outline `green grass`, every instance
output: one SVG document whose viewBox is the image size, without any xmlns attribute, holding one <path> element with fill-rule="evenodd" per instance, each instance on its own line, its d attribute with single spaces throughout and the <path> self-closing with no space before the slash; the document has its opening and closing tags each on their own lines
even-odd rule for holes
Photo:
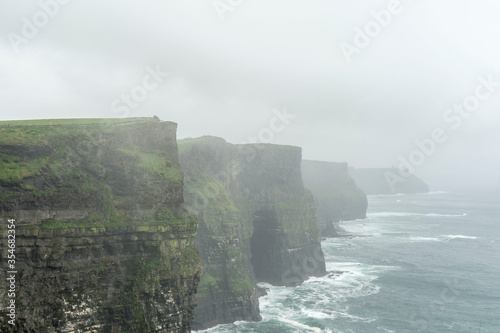
<svg viewBox="0 0 500 333">
<path fill-rule="evenodd" d="M 178 272 L 182 277 L 187 278 L 194 275 L 201 267 L 201 260 L 199 251 L 194 246 L 190 246 L 180 250 L 180 256 L 182 259 L 180 262 L 180 267 Z"/>
<path fill-rule="evenodd" d="M 23 146 L 24 149 L 35 152 L 38 147 L 46 147 L 51 143 L 55 144 L 60 143 L 64 143 L 64 139 L 75 137 L 75 128 L 71 126 L 34 127 L 24 126 L 13 126 L 9 127 L 0 127 L 0 145 L 11 146 Z M 93 126 L 86 127 L 81 127 L 82 130 L 86 130 L 92 128 Z"/>
<path fill-rule="evenodd" d="M 225 144 L 226 142 L 223 138 L 211 136 L 201 136 L 203 137 L 193 138 L 186 138 L 177 140 L 178 147 L 179 151 L 179 153 L 184 153 L 188 151 L 194 147 L 195 146 L 199 146 L 202 144 L 208 145 L 211 144 L 215 145 L 216 144 Z"/>
<path fill-rule="evenodd" d="M 190 225 L 197 224 L 197 220 L 193 217 L 186 211 L 179 213 L 173 214 L 167 207 L 163 207 L 158 209 L 153 219 L 146 222 L 143 226 L 167 226 L 186 225 Z"/>
<path fill-rule="evenodd" d="M 45 220 L 39 228 L 43 230 L 68 229 L 102 229 L 109 228 L 111 229 L 130 226 L 129 224 L 123 221 L 109 221 L 97 223 L 89 223 L 85 221 L 68 222 L 64 222 L 55 220 Z"/>
<path fill-rule="evenodd" d="M 211 275 L 207 273 L 204 273 L 200 282 L 199 285 L 203 287 L 206 286 L 216 287 L 218 283 L 218 280 L 214 277 Z"/>
<path fill-rule="evenodd" d="M 87 227 L 83 224 L 77 223 L 64 222 L 53 220 L 47 220 L 41 225 L 40 229 L 78 229 L 85 228 Z"/>
<path fill-rule="evenodd" d="M 106 126 L 142 121 L 146 123 L 148 118 L 122 118 L 92 119 L 52 119 L 30 120 L 8 121 L 0 121 L 0 145 L 13 146 L 24 146 L 25 149 L 36 151 L 36 147 L 65 145 L 69 142 L 82 143 L 83 138 L 86 142 L 96 140 L 93 136 L 95 130 L 112 132 L 120 128 L 120 126 Z M 74 129 L 76 125 L 78 130 Z M 53 126 L 49 126 L 52 122 Z"/>
<path fill-rule="evenodd" d="M 35 191 L 36 189 L 34 185 L 30 184 L 25 184 L 21 187 L 25 190 L 31 191 Z"/>
<path fill-rule="evenodd" d="M 133 122 L 140 121 L 146 121 L 150 118 L 142 117 L 137 117 L 133 118 L 78 118 L 56 119 L 43 119 L 21 120 L 12 120 L 0 121 L 0 126 L 34 126 L 67 125 L 77 125 L 100 124 L 113 124 Z"/>
<path fill-rule="evenodd" d="M 5 201 L 9 199 L 10 198 L 14 197 L 18 194 L 10 193 L 0 193 L 0 203 Z"/>
<path fill-rule="evenodd" d="M 35 229 L 51 230 L 58 229 L 112 229 L 129 227 L 133 227 L 139 232 L 143 232 L 158 231 L 163 232 L 172 228 L 184 226 L 191 228 L 195 231 L 197 224 L 197 220 L 186 211 L 180 213 L 174 214 L 167 208 L 161 208 L 155 216 L 150 216 L 151 219 L 140 224 L 133 223 L 132 219 L 128 216 L 122 216 L 117 214 L 112 207 L 108 207 L 109 212 L 105 210 L 102 215 L 96 212 L 93 213 L 85 219 L 76 221 L 61 221 L 50 219 L 43 221 L 40 226 L 31 226 Z M 0 196 L 0 201 L 3 199 Z"/>
<path fill-rule="evenodd" d="M 205 172 L 192 174 L 187 171 L 185 179 L 185 197 L 190 201 L 204 202 L 206 205 L 204 209 L 213 211 L 234 212 L 239 211 L 229 194 L 221 183 L 216 179 Z M 198 206 L 189 202 L 188 202 L 193 208 Z"/>
<path fill-rule="evenodd" d="M 193 245 L 179 250 L 163 252 L 160 256 L 152 259 L 149 262 L 141 264 L 137 270 L 135 276 L 135 282 L 137 286 L 146 285 L 151 288 L 158 284 L 161 280 L 170 279 L 175 279 L 175 277 L 179 277 L 188 278 L 194 275 L 200 269 L 201 259 L 198 251 Z"/>
<path fill-rule="evenodd" d="M 147 118 L 129 118 L 125 119 L 62 119 L 61 123 L 77 125 L 86 124 L 97 126 L 24 126 L 29 124 L 42 125 L 48 123 L 52 120 L 19 121 L 13 122 L 8 121 L 0 122 L 0 182 L 15 185 L 16 193 L 0 194 L 0 203 L 12 202 L 14 196 L 35 196 L 36 200 L 49 201 L 57 201 L 65 197 L 77 197 L 84 201 L 95 201 L 101 203 L 89 217 L 80 221 L 65 222 L 55 221 L 47 221 L 39 228 L 44 229 L 63 229 L 136 227 L 126 210 L 121 208 L 123 198 L 115 194 L 107 183 L 101 179 L 104 167 L 96 156 L 98 149 L 103 146 L 103 140 L 110 143 L 107 148 L 123 163 L 127 163 L 134 174 L 146 174 L 152 182 L 152 186 L 182 186 L 183 174 L 176 161 L 176 157 L 169 157 L 161 147 L 144 153 L 144 148 L 129 143 L 124 150 L 122 140 L 115 140 L 122 130 L 122 126 L 99 126 L 106 123 L 123 123 L 149 119 Z M 188 229 L 196 228 L 197 221 L 184 212 L 174 214 L 167 209 L 160 209 L 158 214 L 145 217 L 142 225 L 181 228 L 184 224 Z M 154 126 L 150 122 L 134 125 L 133 131 Z M 10 123 L 17 126 L 1 126 L 6 123 Z M 36 178 L 37 182 L 29 178 Z M 35 189 L 34 183 L 38 184 Z"/>
<path fill-rule="evenodd" d="M 0 181 L 7 183 L 19 183 L 23 178 L 34 176 L 40 173 L 42 168 L 47 165 L 49 159 L 46 157 L 38 158 L 31 162 L 27 162 L 23 161 L 20 157 L 6 154 L 0 153 Z M 34 187 L 30 188 L 26 188 L 31 185 L 24 185 L 26 186 L 25 189 L 34 189 Z"/>
<path fill-rule="evenodd" d="M 245 265 L 243 259 L 243 255 L 240 248 L 233 246 L 228 246 L 226 249 L 226 276 L 227 274 L 229 288 L 236 292 L 244 292 L 250 290 L 254 288 L 248 275 L 245 269 Z"/>
<path fill-rule="evenodd" d="M 159 283 L 160 279 L 160 274 L 168 274 L 170 270 L 168 265 L 164 265 L 165 258 L 154 258 L 148 262 L 148 263 L 144 264 L 140 267 L 136 273 L 135 280 L 135 286 L 147 285 L 153 285 Z"/>
<path fill-rule="evenodd" d="M 183 173 L 178 166 L 174 166 L 167 157 L 159 154 L 147 153 L 142 152 L 140 148 L 136 147 L 131 147 L 135 149 L 131 149 L 119 148 L 118 150 L 123 153 L 134 158 L 137 162 L 137 166 L 144 171 L 168 180 L 173 183 L 181 183 L 183 180 Z"/>
<path fill-rule="evenodd" d="M 237 292 L 242 292 L 250 290 L 253 290 L 253 286 L 248 276 L 243 276 L 245 277 L 235 279 L 231 279 L 229 280 L 229 284 L 231 289 Z"/>
<path fill-rule="evenodd" d="M 101 144 L 99 137 L 103 133 L 119 131 L 121 126 L 99 126 L 108 123 L 125 123 L 149 118 L 128 118 L 126 119 L 65 119 L 66 123 L 97 125 L 95 126 L 84 126 L 76 128 L 72 126 L 59 126 L 31 127 L 22 125 L 30 121 L 20 121 L 14 122 L 22 126 L 0 127 L 0 146 L 4 152 L 0 152 L 0 181 L 7 183 L 20 183 L 23 179 L 39 175 L 43 167 L 47 166 L 51 177 L 66 178 L 79 166 L 74 164 L 83 163 L 82 158 L 87 158 L 93 154 Z M 133 146 L 126 149 L 119 147 L 111 147 L 136 159 L 137 167 L 146 172 L 168 180 L 173 183 L 181 183 L 184 175 L 177 164 L 171 163 L 167 157 L 160 152 L 144 153 L 142 148 Z M 92 163 L 85 161 L 87 170 L 93 174 L 101 174 L 104 167 L 96 161 Z M 38 124 L 43 124 L 52 120 L 37 120 Z M 75 185 L 80 185 L 81 176 L 76 179 Z M 21 153 L 16 157 L 17 146 Z M 70 160 L 74 163 L 66 163 Z"/>
<path fill-rule="evenodd" d="M 200 299 L 208 295 L 210 291 L 211 290 L 219 292 L 221 290 L 219 286 L 220 280 L 219 280 L 213 276 L 208 273 L 203 273 L 200 281 L 198 285 L 197 294 L 198 299 Z M 206 269 L 205 266 L 204 269 Z"/>
</svg>

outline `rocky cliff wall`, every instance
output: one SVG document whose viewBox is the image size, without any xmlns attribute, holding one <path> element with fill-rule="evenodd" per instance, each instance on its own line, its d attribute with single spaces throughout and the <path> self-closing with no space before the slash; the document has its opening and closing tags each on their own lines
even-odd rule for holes
<svg viewBox="0 0 500 333">
<path fill-rule="evenodd" d="M 399 170 L 395 168 L 372 168 L 360 169 L 350 168 L 349 173 L 354 179 L 358 187 L 362 189 L 367 195 L 384 195 L 401 193 L 406 194 L 426 193 L 429 192 L 429 186 L 424 181 L 413 175 L 401 175 Z"/>
<path fill-rule="evenodd" d="M 18 126 L 0 127 L 0 216 L 2 223 L 2 263 L 7 263 L 7 219 L 15 219 L 16 241 L 16 312 L 15 327 L 9 324 L 5 315 L 0 317 L 0 332 L 189 332 L 196 300 L 196 290 L 201 271 L 199 253 L 193 244 L 198 222 L 185 211 L 183 196 L 183 175 L 178 164 L 176 136 L 176 124 L 139 119 L 131 122 L 115 123 L 110 120 L 80 122 L 76 125 L 54 126 Z M 2 268 L 0 283 L 0 311 L 5 311 L 9 300 L 7 282 Z"/>
<path fill-rule="evenodd" d="M 300 167 L 301 159 L 301 149 L 296 147 L 272 145 L 232 145 L 219 138 L 203 137 L 179 141 L 180 163 L 186 175 L 185 188 L 185 198 L 190 212 L 198 217 L 200 226 L 196 241 L 202 257 L 203 273 L 198 292 L 198 306 L 195 311 L 194 328 L 205 328 L 220 323 L 233 322 L 237 320 L 259 320 L 256 281 L 263 281 L 278 285 L 295 285 L 314 275 L 325 274 L 325 264 L 320 245 L 320 237 L 314 202 L 310 192 L 303 187 Z"/>
<path fill-rule="evenodd" d="M 312 161 L 304 160 L 302 163 L 302 176 L 304 181 L 304 185 L 312 192 L 317 209 L 318 218 L 322 236 L 327 237 L 333 237 L 338 236 L 334 227 L 335 222 L 362 219 L 366 218 L 366 212 L 368 204 L 366 195 L 356 185 L 354 180 L 349 176 L 347 163 L 338 163 L 318 161 Z"/>
</svg>

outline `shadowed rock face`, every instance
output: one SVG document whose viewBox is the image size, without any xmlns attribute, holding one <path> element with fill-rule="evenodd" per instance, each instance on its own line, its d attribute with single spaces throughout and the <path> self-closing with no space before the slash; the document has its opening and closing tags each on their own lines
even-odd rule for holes
<svg viewBox="0 0 500 333">
<path fill-rule="evenodd" d="M 303 186 L 301 174 L 301 149 L 296 147 L 272 145 L 232 145 L 219 138 L 203 137 L 196 139 L 180 140 L 179 145 L 180 163 L 185 173 L 185 198 L 189 211 L 198 217 L 200 226 L 196 242 L 202 256 L 203 273 L 198 292 L 198 301 L 193 328 L 205 328 L 221 323 L 233 322 L 237 320 L 260 320 L 256 281 L 263 281 L 278 285 L 292 285 L 300 283 L 310 276 L 325 274 L 325 265 L 321 246 L 315 206 L 312 196 Z"/>
<path fill-rule="evenodd" d="M 349 176 L 347 163 L 338 163 L 318 161 L 312 161 L 304 160 L 302 163 L 302 176 L 304 181 L 304 185 L 312 192 L 317 208 L 318 218 L 322 236 L 327 237 L 334 237 L 338 235 L 334 227 L 334 223 L 340 221 L 346 221 L 366 218 L 366 211 L 368 205 L 366 195 L 356 185 L 353 179 Z"/>
<path fill-rule="evenodd" d="M 384 195 L 401 193 L 406 194 L 426 193 L 429 192 L 429 186 L 422 180 L 412 175 L 408 177 L 401 177 L 398 169 L 394 168 L 374 168 L 358 169 L 352 168 L 349 170 L 350 176 L 354 178 L 357 185 L 368 195 Z"/>
<path fill-rule="evenodd" d="M 198 222 L 185 211 L 183 199 L 183 176 L 179 166 L 176 139 L 176 123 L 141 120 L 127 124 L 111 124 L 103 119 L 101 124 L 54 126 L 17 126 L 0 128 L 0 213 L 4 229 L 8 218 L 16 220 L 16 291 L 17 316 L 15 329 L 8 325 L 6 316 L 0 317 L 0 332 L 121 332 L 130 331 L 189 332 L 196 300 L 196 290 L 201 272 L 199 253 L 193 244 Z M 4 311 L 7 304 L 6 280 L 3 274 L 0 283 L 0 311 Z M 7 230 L 2 229 L 2 261 L 7 261 Z"/>
</svg>

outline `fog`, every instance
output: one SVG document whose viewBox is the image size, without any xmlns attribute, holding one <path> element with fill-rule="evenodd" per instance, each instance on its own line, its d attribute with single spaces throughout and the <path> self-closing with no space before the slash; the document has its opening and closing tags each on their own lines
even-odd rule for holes
<svg viewBox="0 0 500 333">
<path fill-rule="evenodd" d="M 178 123 L 178 137 L 221 136 L 231 143 L 266 142 L 302 146 L 305 159 L 346 162 L 355 167 L 387 167 L 400 164 L 401 158 L 406 159 L 433 190 L 452 190 L 465 187 L 500 187 L 500 156 L 497 145 L 500 141 L 500 45 L 500 2 L 492 0 L 348 1 L 342 0 L 318 1 L 276 0 L 271 2 L 243 0 L 142 1 L 50 0 L 16 2 L 3 0 L 0 6 L 0 120 L 43 118 L 104 117 L 135 117 L 154 116 Z"/>
</svg>

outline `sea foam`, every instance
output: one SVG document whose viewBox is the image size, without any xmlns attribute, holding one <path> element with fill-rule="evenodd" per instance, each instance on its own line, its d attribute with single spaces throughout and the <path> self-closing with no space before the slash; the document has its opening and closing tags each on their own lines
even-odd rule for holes
<svg viewBox="0 0 500 333">
<path fill-rule="evenodd" d="M 440 237 L 451 240 L 456 239 L 472 239 L 474 240 L 478 238 L 475 236 L 457 235 L 443 235 Z"/>
</svg>

